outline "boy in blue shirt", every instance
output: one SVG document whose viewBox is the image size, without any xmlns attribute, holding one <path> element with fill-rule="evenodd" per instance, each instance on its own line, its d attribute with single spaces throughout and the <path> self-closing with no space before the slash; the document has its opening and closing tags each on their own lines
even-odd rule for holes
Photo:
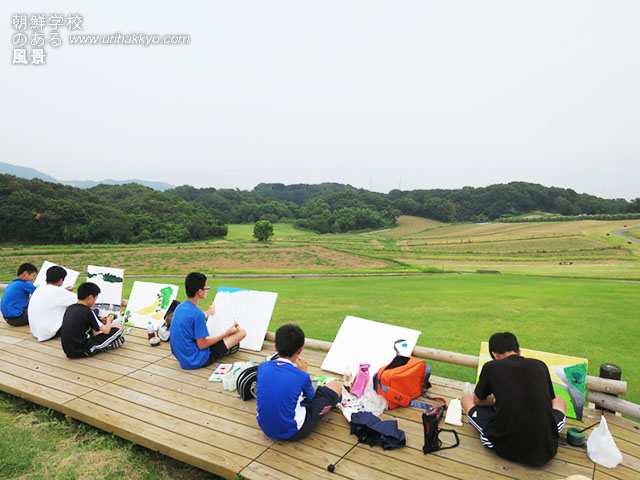
<svg viewBox="0 0 640 480">
<path fill-rule="evenodd" d="M 185 286 L 188 299 L 177 306 L 174 312 L 170 327 L 170 342 L 171 350 L 183 369 L 195 369 L 208 366 L 223 356 L 234 353 L 238 350 L 240 341 L 245 338 L 246 332 L 236 323 L 222 334 L 215 337 L 209 335 L 206 323 L 206 318 L 214 313 L 214 303 L 205 313 L 196 306 L 200 300 L 205 299 L 210 288 L 206 286 L 206 277 L 203 273 L 193 272 L 185 278 Z"/>
<path fill-rule="evenodd" d="M 7 323 L 13 326 L 21 326 L 28 325 L 28 316 L 27 309 L 30 297 L 36 288 L 33 284 L 37 274 L 37 269 L 32 263 L 24 263 L 18 267 L 17 277 L 5 289 L 0 302 L 0 310 Z"/>
<path fill-rule="evenodd" d="M 341 401 L 342 386 L 340 382 L 334 381 L 314 391 L 310 376 L 307 372 L 307 362 L 300 358 L 305 340 L 304 331 L 297 325 L 289 324 L 281 327 L 276 331 L 275 347 L 279 355 L 279 359 L 259 364 L 256 390 L 257 406 L 257 420 L 260 427 L 267 436 L 274 439 L 301 440 L 310 434 L 322 416 L 326 414 Z"/>
</svg>

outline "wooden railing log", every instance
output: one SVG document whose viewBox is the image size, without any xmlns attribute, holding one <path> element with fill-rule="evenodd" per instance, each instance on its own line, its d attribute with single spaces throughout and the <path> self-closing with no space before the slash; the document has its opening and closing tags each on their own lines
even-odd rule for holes
<svg viewBox="0 0 640 480">
<path fill-rule="evenodd" d="M 471 355 L 418 346 L 413 350 L 413 355 L 419 358 L 468 367 L 477 369 L 478 363 L 478 357 Z M 627 383 L 624 381 L 607 379 L 591 376 L 587 376 L 586 381 L 586 388 L 591 391 L 601 392 L 612 395 L 626 395 L 627 391 Z M 305 345 L 308 348 L 324 351 L 329 351 L 332 345 L 330 342 L 306 338 Z M 275 333 L 271 332 L 267 332 L 265 340 L 275 342 Z"/>
</svg>

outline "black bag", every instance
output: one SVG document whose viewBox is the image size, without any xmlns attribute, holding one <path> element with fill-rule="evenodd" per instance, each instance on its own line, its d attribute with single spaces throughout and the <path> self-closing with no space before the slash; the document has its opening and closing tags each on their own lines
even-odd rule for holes
<svg viewBox="0 0 640 480">
<path fill-rule="evenodd" d="M 423 448 L 423 453 L 425 454 L 444 449 L 448 449 L 456 447 L 459 445 L 459 440 L 457 432 L 454 430 L 440 429 L 438 426 L 439 422 L 443 416 L 446 408 L 446 401 L 439 398 L 445 404 L 437 406 L 429 405 L 426 410 L 422 415 L 425 442 Z M 454 433 L 456 444 L 442 448 L 442 441 L 438 438 L 439 433 L 444 431 Z"/>
<path fill-rule="evenodd" d="M 258 366 L 256 365 L 243 370 L 238 376 L 236 385 L 239 396 L 245 401 L 256 398 L 256 391 L 258 370 Z"/>
</svg>

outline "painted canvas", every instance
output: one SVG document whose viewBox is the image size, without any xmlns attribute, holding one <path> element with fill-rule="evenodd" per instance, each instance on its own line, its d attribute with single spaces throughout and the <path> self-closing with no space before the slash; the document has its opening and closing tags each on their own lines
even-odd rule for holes
<svg viewBox="0 0 640 480">
<path fill-rule="evenodd" d="M 58 265 L 48 261 L 44 261 L 34 281 L 34 285 L 37 287 L 46 284 L 46 273 L 49 268 Z M 62 267 L 66 270 L 67 274 L 63 282 L 63 287 L 74 287 L 80 273 L 76 271 L 63 266 Z"/>
<path fill-rule="evenodd" d="M 548 367 L 555 394 L 563 398 L 567 405 L 566 417 L 582 420 L 588 359 L 521 348 L 521 356 L 538 359 L 544 362 Z M 476 383 L 484 364 L 491 360 L 487 341 L 481 343 Z"/>
<path fill-rule="evenodd" d="M 261 351 L 264 340 L 275 306 L 278 294 L 274 292 L 259 291 L 233 288 L 220 286 L 217 291 L 214 301 L 215 307 L 214 315 L 209 317 L 207 324 L 210 335 L 219 335 L 236 322 L 248 333 L 240 343 L 240 348 L 256 351 Z"/>
<path fill-rule="evenodd" d="M 322 365 L 323 370 L 343 375 L 347 367 L 354 374 L 360 363 L 371 364 L 370 372 L 375 372 L 381 367 L 391 362 L 396 355 L 394 346 L 399 349 L 399 353 L 403 355 L 411 355 L 421 333 L 420 331 L 398 326 L 382 323 L 351 316 L 347 316 L 343 322 L 329 351 Z"/>
<path fill-rule="evenodd" d="M 124 269 L 89 265 L 87 268 L 87 281 L 94 283 L 100 288 L 101 292 L 98 297 L 98 301 L 94 307 L 99 309 L 101 318 L 111 314 L 117 316 L 120 312 L 122 303 L 124 275 Z"/>
<path fill-rule="evenodd" d="M 177 296 L 179 287 L 172 284 L 162 284 L 149 282 L 135 281 L 133 286 L 131 292 L 125 313 L 125 321 L 139 328 L 147 328 L 149 320 L 151 321 L 155 328 L 162 324 L 164 316 L 171 303 Z"/>
</svg>

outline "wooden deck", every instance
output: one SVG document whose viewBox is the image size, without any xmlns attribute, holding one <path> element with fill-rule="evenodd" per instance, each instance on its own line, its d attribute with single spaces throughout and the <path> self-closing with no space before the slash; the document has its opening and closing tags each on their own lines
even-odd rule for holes
<svg viewBox="0 0 640 480">
<path fill-rule="evenodd" d="M 640 478 L 640 425 L 608 414 L 610 428 L 624 456 L 623 464 L 612 470 L 594 465 L 586 456 L 586 449 L 567 446 L 562 436 L 557 457 L 543 468 L 535 469 L 503 460 L 481 445 L 476 431 L 466 423 L 458 429 L 461 445 L 457 448 L 426 455 L 421 452 L 423 442 L 420 410 L 410 408 L 393 410 L 386 418 L 396 418 L 407 439 L 407 447 L 390 451 L 358 445 L 338 465 L 334 474 L 327 472 L 327 465 L 336 461 L 356 443 L 356 437 L 349 434 L 349 425 L 338 410 L 331 411 L 310 436 L 299 443 L 272 441 L 262 434 L 255 419 L 255 401 L 242 402 L 234 392 L 224 392 L 220 384 L 206 382 L 213 367 L 198 371 L 181 371 L 167 344 L 156 347 L 149 346 L 144 330 L 134 329 L 121 349 L 101 354 L 93 358 L 72 360 L 66 358 L 57 339 L 41 343 L 32 338 L 27 327 L 11 327 L 0 319 L 0 389 L 64 413 L 69 416 L 157 451 L 227 478 L 313 479 L 318 478 L 344 479 L 390 478 L 465 479 L 562 478 L 574 474 L 600 480 Z M 435 377 L 431 393 L 451 399 L 461 394 L 461 382 Z M 239 351 L 231 360 L 253 360 L 260 363 L 274 348 L 266 343 L 262 353 Z M 324 354 L 304 351 L 312 373 L 319 373 Z M 587 409 L 584 426 L 599 418 L 599 413 Z M 451 436 L 443 433 L 445 441 Z"/>
</svg>

